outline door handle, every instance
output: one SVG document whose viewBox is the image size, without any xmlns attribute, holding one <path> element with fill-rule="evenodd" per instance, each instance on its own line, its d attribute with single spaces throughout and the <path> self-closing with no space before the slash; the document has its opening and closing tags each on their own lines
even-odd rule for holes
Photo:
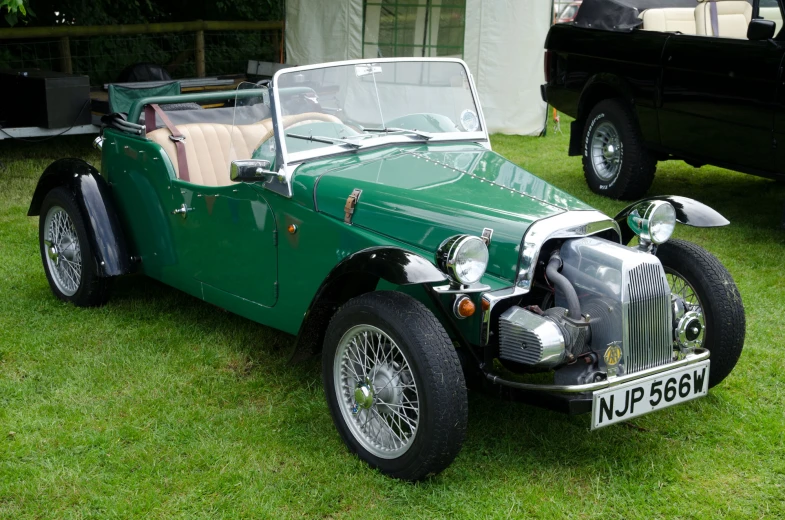
<svg viewBox="0 0 785 520">
<path fill-rule="evenodd" d="M 173 216 L 174 215 L 181 214 L 184 219 L 187 218 L 188 211 L 189 212 L 194 210 L 194 208 L 189 207 L 185 204 L 182 204 L 181 207 L 176 209 L 172 211 Z"/>
</svg>

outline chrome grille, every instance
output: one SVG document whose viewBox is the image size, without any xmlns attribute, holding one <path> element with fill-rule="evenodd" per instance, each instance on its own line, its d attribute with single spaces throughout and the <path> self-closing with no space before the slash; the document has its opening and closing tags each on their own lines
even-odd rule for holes
<svg viewBox="0 0 785 520">
<path fill-rule="evenodd" d="M 645 263 L 632 268 L 628 273 L 626 288 L 628 298 L 624 306 L 624 335 L 623 348 L 625 371 L 631 373 L 662 365 L 672 361 L 673 353 L 671 305 L 670 290 L 663 269 L 659 263 Z"/>
</svg>

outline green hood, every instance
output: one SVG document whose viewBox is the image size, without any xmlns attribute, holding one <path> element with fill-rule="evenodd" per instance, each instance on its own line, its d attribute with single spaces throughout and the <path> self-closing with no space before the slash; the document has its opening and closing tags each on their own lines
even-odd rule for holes
<svg viewBox="0 0 785 520">
<path fill-rule="evenodd" d="M 532 222 L 570 210 L 592 209 L 584 203 L 517 166 L 497 154 L 478 147 L 429 147 L 407 148 L 394 153 L 357 155 L 355 161 L 327 172 L 318 179 L 314 197 L 319 211 L 343 219 L 346 200 L 355 188 L 362 190 L 353 218 L 354 224 L 434 252 L 445 239 L 456 234 L 480 235 L 485 227 L 493 229 L 488 273 L 511 281 L 515 279 L 522 237 Z"/>
</svg>

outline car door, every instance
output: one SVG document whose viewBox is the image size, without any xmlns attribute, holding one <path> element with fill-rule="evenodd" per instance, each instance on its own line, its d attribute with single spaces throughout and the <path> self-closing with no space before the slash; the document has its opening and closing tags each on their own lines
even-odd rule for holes
<svg viewBox="0 0 785 520">
<path fill-rule="evenodd" d="M 229 186 L 203 186 L 177 179 L 173 181 L 174 203 L 169 216 L 178 253 L 180 268 L 185 269 L 189 275 L 202 284 L 203 298 L 211 300 L 206 294 L 219 294 L 215 290 L 268 307 L 273 306 L 277 299 L 277 235 L 275 217 L 263 193 L 252 184 L 240 182 Z"/>
<path fill-rule="evenodd" d="M 678 34 L 673 34 L 666 43 L 663 55 L 664 62 L 659 117 L 661 141 L 665 148 L 677 151 L 686 158 L 702 162 L 712 162 L 742 169 L 772 170 L 776 165 L 772 137 L 780 63 L 782 56 L 781 48 L 775 41 L 751 41 L 744 39 Z"/>
</svg>

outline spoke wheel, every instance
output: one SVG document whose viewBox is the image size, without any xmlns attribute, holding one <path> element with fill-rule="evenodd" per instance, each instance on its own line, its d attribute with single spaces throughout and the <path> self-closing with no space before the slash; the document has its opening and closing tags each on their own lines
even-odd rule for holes
<svg viewBox="0 0 785 520">
<path fill-rule="evenodd" d="M 82 274 L 82 265 L 81 250 L 78 236 L 72 220 L 64 209 L 58 206 L 52 206 L 46 214 L 44 226 L 45 231 L 44 244 L 46 251 L 45 257 L 53 280 L 59 290 L 66 296 L 71 296 L 76 293 L 80 285 Z"/>
<path fill-rule="evenodd" d="M 684 302 L 689 305 L 690 309 L 702 313 L 702 306 L 695 290 L 683 275 L 669 267 L 665 267 L 666 278 L 670 287 L 671 293 L 681 297 Z"/>
<path fill-rule="evenodd" d="M 392 339 L 379 328 L 368 325 L 358 325 L 346 332 L 340 343 L 335 357 L 334 370 L 335 388 L 342 414 L 356 439 L 372 454 L 381 458 L 395 458 L 406 452 L 416 436 L 419 417 L 419 407 L 417 385 L 405 355 Z"/>
<path fill-rule="evenodd" d="M 698 245 L 679 239 L 673 239 L 658 246 L 656 253 L 664 268 L 672 293 L 682 298 L 685 304 L 685 310 L 698 314 L 703 324 L 694 329 L 690 327 L 681 330 L 678 324 L 676 332 L 681 341 L 687 340 L 710 351 L 711 365 L 709 375 L 709 387 L 716 386 L 729 375 L 735 366 L 742 352 L 745 334 L 745 316 L 741 297 L 732 277 L 719 260 Z"/>
<path fill-rule="evenodd" d="M 39 242 L 42 261 L 47 279 L 52 291 L 59 299 L 73 303 L 78 306 L 102 306 L 108 299 L 111 282 L 110 278 L 101 277 L 88 237 L 88 229 L 72 193 L 64 187 L 57 187 L 47 193 L 42 202 L 39 223 Z"/>
<path fill-rule="evenodd" d="M 365 293 L 344 303 L 332 318 L 325 335 L 322 357 L 322 377 L 326 399 L 334 424 L 346 446 L 371 466 L 394 478 L 419 480 L 440 472 L 450 464 L 459 452 L 467 430 L 468 410 L 465 381 L 458 354 L 443 326 L 429 309 L 411 296 L 391 291 Z"/>
</svg>

